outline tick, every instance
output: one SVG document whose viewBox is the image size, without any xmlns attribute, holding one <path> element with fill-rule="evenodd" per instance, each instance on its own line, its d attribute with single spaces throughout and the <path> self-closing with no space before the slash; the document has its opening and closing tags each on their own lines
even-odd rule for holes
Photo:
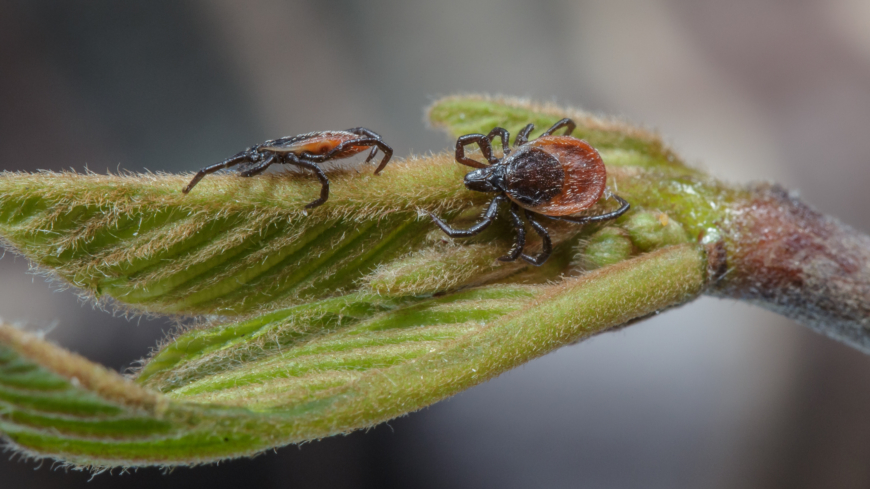
<svg viewBox="0 0 870 489">
<path fill-rule="evenodd" d="M 261 173 L 274 163 L 289 164 L 313 171 L 321 183 L 321 196 L 304 207 L 313 208 L 321 205 L 327 201 L 329 194 L 329 180 L 318 164 L 326 161 L 350 157 L 371 148 L 366 163 L 374 159 L 379 148 L 384 154 L 374 174 L 379 174 L 392 157 L 393 149 L 384 142 L 378 134 L 366 128 L 359 127 L 340 131 L 331 131 L 315 132 L 271 140 L 251 147 L 217 164 L 201 169 L 181 192 L 186 194 L 206 175 L 240 164 L 246 164 L 238 172 L 243 177 L 251 177 Z"/>
<path fill-rule="evenodd" d="M 569 136 L 577 125 L 568 118 L 559 121 L 536 139 L 528 142 L 528 137 L 535 126 L 529 123 L 517 135 L 513 150 L 508 146 L 509 134 L 505 128 L 496 127 L 488 134 L 470 134 L 459 137 L 456 144 L 455 159 L 459 163 L 476 169 L 465 176 L 464 185 L 470 190 L 497 194 L 486 209 L 482 220 L 468 229 L 454 229 L 435 216 L 430 214 L 435 223 L 450 237 L 471 237 L 484 231 L 496 218 L 499 205 L 506 200 L 510 201 L 510 216 L 517 235 L 513 250 L 498 260 L 509 262 L 519 258 L 538 267 L 546 262 L 552 251 L 551 239 L 547 231 L 538 220 L 539 216 L 581 224 L 616 219 L 630 208 L 629 202 L 615 195 L 611 196 L 622 205 L 615 211 L 593 216 L 571 216 L 593 206 L 603 195 L 606 183 L 606 169 L 598 152 L 586 142 Z M 523 253 L 525 242 L 525 227 L 519 213 L 520 207 L 533 230 L 543 239 L 542 253 L 534 257 Z M 465 157 L 465 146 L 476 143 L 489 164 L 484 163 Z M 503 158 L 493 156 L 492 142 L 496 136 L 502 140 Z M 552 133 L 566 127 L 564 135 L 555 137 Z"/>
</svg>

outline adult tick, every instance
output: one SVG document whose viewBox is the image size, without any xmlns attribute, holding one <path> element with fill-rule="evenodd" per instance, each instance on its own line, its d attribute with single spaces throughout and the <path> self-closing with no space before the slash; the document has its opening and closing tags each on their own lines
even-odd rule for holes
<svg viewBox="0 0 870 489">
<path fill-rule="evenodd" d="M 488 134 L 470 134 L 459 137 L 456 144 L 455 158 L 458 163 L 477 169 L 465 175 L 464 184 L 470 190 L 497 194 L 487 208 L 481 221 L 466 230 L 454 229 L 435 216 L 430 214 L 436 224 L 450 237 L 471 237 L 483 231 L 496 219 L 499 204 L 508 199 L 510 203 L 510 216 L 517 235 L 514 247 L 508 255 L 500 257 L 500 261 L 514 261 L 519 258 L 538 267 L 546 262 L 552 251 L 551 237 L 538 220 L 539 216 L 581 224 L 616 219 L 630 208 L 629 202 L 615 195 L 611 196 L 621 204 L 619 209 L 605 214 L 590 216 L 571 216 L 593 206 L 603 195 L 606 183 L 606 170 L 599 153 L 586 142 L 569 136 L 577 125 L 567 117 L 558 122 L 536 139 L 528 142 L 528 137 L 535 126 L 529 123 L 518 134 L 512 151 L 508 144 L 509 134 L 505 128 L 496 127 Z M 542 252 L 534 257 L 523 253 L 525 242 L 525 228 L 519 213 L 520 207 L 531 226 L 543 241 Z M 465 145 L 477 144 L 488 164 L 465 157 Z M 496 158 L 492 151 L 492 142 L 496 136 L 502 140 L 503 158 Z M 551 135 L 562 127 L 566 128 L 564 136 Z"/>
<path fill-rule="evenodd" d="M 240 164 L 245 164 L 238 173 L 243 177 L 250 177 L 261 173 L 274 163 L 289 164 L 312 170 L 321 182 L 321 196 L 304 207 L 311 208 L 319 206 L 327 201 L 329 193 L 329 180 L 318 164 L 329 160 L 346 158 L 371 148 L 366 163 L 374 159 L 379 148 L 385 154 L 374 173 L 378 174 L 390 160 L 393 152 L 392 148 L 384 143 L 378 134 L 365 128 L 358 127 L 342 131 L 331 131 L 315 132 L 272 140 L 253 146 L 219 163 L 200 170 L 182 191 L 186 194 L 206 175 Z"/>
</svg>

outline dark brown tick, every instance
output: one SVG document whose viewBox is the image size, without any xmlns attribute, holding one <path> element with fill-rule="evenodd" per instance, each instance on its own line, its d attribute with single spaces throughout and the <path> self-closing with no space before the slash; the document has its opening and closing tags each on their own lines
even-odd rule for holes
<svg viewBox="0 0 870 489">
<path fill-rule="evenodd" d="M 272 140 L 253 146 L 219 163 L 200 170 L 182 191 L 186 194 L 206 175 L 240 164 L 246 164 L 238 171 L 242 177 L 250 177 L 261 173 L 274 163 L 289 164 L 312 170 L 321 182 L 321 196 L 304 207 L 311 208 L 319 206 L 327 201 L 329 193 L 329 180 L 317 163 L 350 157 L 371 148 L 365 163 L 370 162 L 376 155 L 379 148 L 385 154 L 374 173 L 378 174 L 390 160 L 393 152 L 392 148 L 384 143 L 378 134 L 365 128 L 358 127 L 342 131 L 331 131 L 315 132 Z"/>
<path fill-rule="evenodd" d="M 617 218 L 629 209 L 629 203 L 615 195 L 611 196 L 622 205 L 616 211 L 594 216 L 571 216 L 592 206 L 603 196 L 606 182 L 606 169 L 598 152 L 586 142 L 569 136 L 577 125 L 567 118 L 558 122 L 536 139 L 528 142 L 528 136 L 534 128 L 533 124 L 526 125 L 516 137 L 513 153 L 508 145 L 509 133 L 505 128 L 496 127 L 488 134 L 470 134 L 459 137 L 456 144 L 455 157 L 457 162 L 477 169 L 465 175 L 464 186 L 473 191 L 497 193 L 487 208 L 481 221 L 465 230 L 454 229 L 435 216 L 430 214 L 435 223 L 450 237 L 471 237 L 485 230 L 496 218 L 499 204 L 507 199 L 511 200 L 510 213 L 517 236 L 514 247 L 508 255 L 500 257 L 500 261 L 514 261 L 519 258 L 538 267 L 546 262 L 552 251 L 552 243 L 548 233 L 538 220 L 538 216 L 578 223 L 596 222 Z M 543 239 L 542 253 L 535 257 L 524 254 L 525 228 L 519 213 L 520 206 L 534 231 Z M 465 145 L 477 143 L 490 165 L 465 157 Z M 503 149 L 503 158 L 495 158 L 492 152 L 492 141 L 497 136 L 501 138 Z M 564 136 L 553 136 L 552 133 L 565 127 Z"/>
</svg>

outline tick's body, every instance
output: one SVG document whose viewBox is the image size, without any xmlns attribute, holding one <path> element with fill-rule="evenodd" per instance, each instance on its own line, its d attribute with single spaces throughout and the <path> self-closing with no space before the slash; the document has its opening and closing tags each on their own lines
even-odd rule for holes
<svg viewBox="0 0 870 489">
<path fill-rule="evenodd" d="M 599 200 L 604 191 L 606 174 L 604 166 L 597 152 L 585 142 L 574 138 L 562 136 L 544 136 L 522 146 L 515 152 L 504 158 L 499 166 L 503 167 L 502 187 L 508 198 L 526 209 L 549 216 L 562 216 L 574 214 L 590 207 Z"/>
<path fill-rule="evenodd" d="M 465 175 L 465 186 L 471 190 L 497 193 L 487 210 L 482 221 L 467 230 L 455 230 L 436 217 L 432 216 L 438 226 L 451 237 L 470 237 L 486 229 L 496 217 L 498 206 L 506 198 L 511 201 L 510 213 L 517 233 L 517 241 L 511 253 L 499 260 L 510 261 L 520 258 L 535 265 L 543 265 L 551 251 L 551 241 L 548 233 L 536 219 L 536 214 L 577 223 L 608 220 L 618 217 L 629 209 L 629 203 L 617 196 L 613 196 L 622 206 L 617 210 L 603 215 L 570 217 L 591 207 L 603 196 L 606 183 L 606 169 L 597 151 L 584 141 L 568 136 L 576 125 L 569 119 L 562 119 L 538 138 L 530 142 L 527 139 L 534 126 L 530 123 L 517 136 L 514 153 L 508 146 L 509 131 L 496 127 L 488 135 L 472 134 L 457 139 L 456 162 L 478 169 Z M 543 252 L 535 258 L 522 253 L 525 241 L 525 228 L 518 213 L 521 206 L 532 228 L 543 238 Z M 464 146 L 473 143 L 478 144 L 489 165 L 465 157 Z M 500 159 L 493 157 L 491 142 L 497 136 L 501 138 L 505 155 Z M 566 136 L 552 136 L 553 131 L 567 126 Z"/>
<path fill-rule="evenodd" d="M 332 155 L 330 159 L 339 159 L 349 157 L 370 149 L 372 145 L 357 145 L 352 143 L 360 139 L 360 135 L 345 131 L 322 131 L 270 140 L 250 148 L 246 151 L 270 152 L 276 154 L 287 154 L 291 153 L 297 156 L 302 157 L 314 155 L 319 156 L 325 155 L 345 143 L 351 142 L 340 151 Z M 382 167 L 375 172 L 381 171 Z"/>
<path fill-rule="evenodd" d="M 272 140 L 251 147 L 219 163 L 200 170 L 182 191 L 187 194 L 205 175 L 240 164 L 245 164 L 240 171 L 241 177 L 250 177 L 263 172 L 273 163 L 291 164 L 314 171 L 321 183 L 321 197 L 305 206 L 309 208 L 321 205 L 328 199 L 329 187 L 329 180 L 317 163 L 349 157 L 372 148 L 366 162 L 372 161 L 379 148 L 384 152 L 384 156 L 374 173 L 378 174 L 385 166 L 392 156 L 392 149 L 382 141 L 379 135 L 365 128 L 354 128 L 344 131 L 331 131 L 315 132 Z"/>
</svg>

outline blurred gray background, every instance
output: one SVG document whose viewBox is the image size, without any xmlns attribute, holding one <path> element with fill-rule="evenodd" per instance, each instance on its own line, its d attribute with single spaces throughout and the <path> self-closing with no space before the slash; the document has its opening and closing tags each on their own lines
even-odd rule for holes
<svg viewBox="0 0 870 489">
<path fill-rule="evenodd" d="M 265 139 L 311 131 L 365 125 L 383 134 L 399 156 L 447 149 L 452 141 L 423 125 L 423 108 L 437 96 L 461 92 L 484 92 L 523 96 L 620 116 L 658 130 L 689 162 L 729 181 L 775 180 L 799 191 L 806 202 L 868 233 L 870 226 L 870 5 L 867 0 L 790 1 L 782 0 L 521 1 L 447 0 L 424 2 L 395 0 L 221 1 L 89 1 L 8 0 L 0 4 L 0 169 L 9 170 L 63 169 L 192 171 Z M 560 350 L 447 401 L 368 431 L 276 451 L 255 458 L 165 474 L 153 469 L 95 478 L 14 459 L 0 461 L 2 487 L 396 487 L 696 487 L 869 487 L 870 476 L 870 359 L 776 315 L 739 303 L 704 299 L 636 326 Z M 121 371 L 143 356 L 170 325 L 163 320 L 126 320 L 95 310 L 27 273 L 27 262 L 8 253 L 0 262 L 0 316 L 47 332 L 52 341 Z"/>
</svg>

